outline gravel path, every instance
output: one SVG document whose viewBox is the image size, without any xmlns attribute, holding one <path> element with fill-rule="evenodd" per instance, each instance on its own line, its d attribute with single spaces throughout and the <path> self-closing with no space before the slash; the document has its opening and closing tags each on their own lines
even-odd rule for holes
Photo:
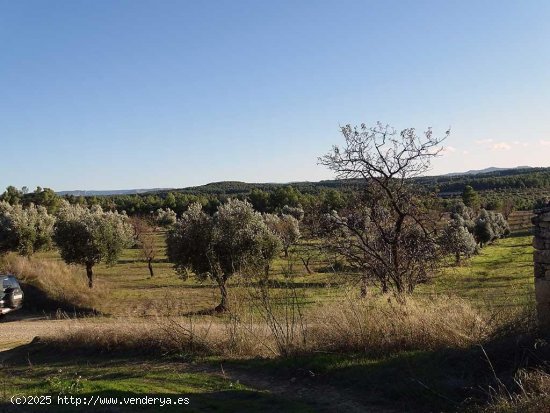
<svg viewBox="0 0 550 413">
<path fill-rule="evenodd" d="M 45 336 L 56 332 L 67 327 L 72 320 L 53 320 L 42 317 L 26 317 L 9 314 L 0 323 L 0 352 L 20 345 L 29 343 L 37 336 Z"/>
</svg>

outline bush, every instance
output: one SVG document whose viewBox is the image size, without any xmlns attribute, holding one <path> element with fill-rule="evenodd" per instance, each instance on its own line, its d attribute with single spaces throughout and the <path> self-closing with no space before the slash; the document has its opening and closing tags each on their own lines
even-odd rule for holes
<svg viewBox="0 0 550 413">
<path fill-rule="evenodd" d="M 475 220 L 474 233 L 477 242 L 481 245 L 491 242 L 495 240 L 510 235 L 510 230 L 509 225 L 502 214 L 482 209 L 479 215 Z"/>
</svg>

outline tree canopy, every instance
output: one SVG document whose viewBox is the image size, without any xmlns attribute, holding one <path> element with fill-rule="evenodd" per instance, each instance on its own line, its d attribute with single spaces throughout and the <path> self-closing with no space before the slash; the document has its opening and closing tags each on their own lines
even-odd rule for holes
<svg viewBox="0 0 550 413">
<path fill-rule="evenodd" d="M 68 263 L 83 265 L 86 267 L 89 287 L 93 288 L 93 266 L 101 262 L 112 265 L 116 262 L 123 249 L 131 245 L 133 237 L 133 229 L 126 216 L 115 212 L 104 212 L 100 206 L 88 208 L 77 205 L 70 205 L 65 201 L 60 207 L 54 233 L 54 239 L 60 251 L 61 257 Z"/>
<path fill-rule="evenodd" d="M 198 278 L 211 278 L 217 283 L 221 294 L 221 303 L 216 307 L 216 311 L 226 311 L 229 307 L 227 285 L 227 280 L 235 274 L 248 275 L 256 275 L 263 271 L 276 254 L 280 247 L 280 240 L 268 230 L 260 214 L 254 210 L 250 203 L 238 200 L 231 200 L 218 207 L 217 213 L 213 216 L 206 214 L 200 204 L 196 203 L 191 205 L 168 233 L 167 238 L 167 255 L 179 273 L 193 272 Z"/>
</svg>

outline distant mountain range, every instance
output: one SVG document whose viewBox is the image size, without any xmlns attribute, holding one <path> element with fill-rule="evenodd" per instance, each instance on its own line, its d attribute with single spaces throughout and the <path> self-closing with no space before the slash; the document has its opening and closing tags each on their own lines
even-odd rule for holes
<svg viewBox="0 0 550 413">
<path fill-rule="evenodd" d="M 514 170 L 530 169 L 533 167 L 527 166 L 516 166 L 518 167 L 508 168 L 488 167 L 488 168 L 477 170 L 471 170 L 464 172 L 458 172 L 450 173 L 442 175 L 443 176 L 454 176 L 471 175 L 484 174 L 503 171 Z"/>
<path fill-rule="evenodd" d="M 56 193 L 60 195 L 85 196 L 131 195 L 149 193 L 159 193 L 173 191 L 192 193 L 198 192 L 203 193 L 217 193 L 221 190 L 226 193 L 231 194 L 247 192 L 254 188 L 269 190 L 280 186 L 289 185 L 295 186 L 299 189 L 304 189 L 316 187 L 321 188 L 336 188 L 341 186 L 343 182 L 336 180 L 327 180 L 316 182 L 291 182 L 286 184 L 282 183 L 256 183 L 234 182 L 227 181 L 211 183 L 200 186 L 175 189 L 176 188 L 160 188 L 116 190 L 84 190 L 62 191 Z M 520 166 L 512 168 L 506 168 L 490 167 L 479 170 L 471 170 L 464 172 L 449 173 L 444 175 L 439 175 L 442 177 L 469 176 L 485 174 L 497 173 L 505 171 L 516 171 L 530 169 L 534 169 L 529 166 Z M 424 180 L 430 180 L 436 177 L 418 178 Z"/>
<path fill-rule="evenodd" d="M 87 197 L 95 196 L 116 195 L 127 195 L 140 194 L 144 193 L 153 192 L 168 191 L 173 188 L 151 188 L 149 189 L 139 189 L 117 190 L 83 190 L 61 191 L 57 192 L 58 195 L 86 196 Z"/>
</svg>

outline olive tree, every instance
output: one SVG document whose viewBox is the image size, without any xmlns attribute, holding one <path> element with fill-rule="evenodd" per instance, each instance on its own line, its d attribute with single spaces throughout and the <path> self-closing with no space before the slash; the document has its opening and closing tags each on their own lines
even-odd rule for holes
<svg viewBox="0 0 550 413">
<path fill-rule="evenodd" d="M 474 224 L 474 235 L 477 242 L 479 243 L 480 247 L 497 239 L 509 235 L 510 231 L 509 225 L 502 214 L 482 209 Z"/>
<path fill-rule="evenodd" d="M 282 209 L 282 211 L 281 211 L 283 215 L 288 215 L 293 216 L 296 220 L 301 221 L 304 217 L 304 210 L 301 206 L 295 207 L 291 207 L 287 205 L 285 205 Z"/>
<path fill-rule="evenodd" d="M 280 216 L 272 214 L 264 214 L 264 221 L 271 232 L 280 238 L 285 257 L 288 257 L 288 249 L 297 242 L 300 237 L 299 222 L 294 216 L 282 214 Z"/>
<path fill-rule="evenodd" d="M 169 226 L 175 224 L 177 219 L 177 213 L 170 209 L 171 208 L 162 209 L 158 208 L 156 212 L 156 222 L 161 226 Z"/>
<path fill-rule="evenodd" d="M 429 170 L 430 161 L 442 149 L 440 145 L 446 136 L 441 138 L 435 137 L 430 129 L 419 136 L 412 127 L 398 132 L 392 128 L 379 123 L 374 127 L 368 127 L 364 124 L 358 127 L 347 125 L 341 128 L 344 141 L 344 146 L 333 146 L 332 151 L 318 160 L 333 171 L 339 179 L 352 179 L 358 182 L 358 195 L 346 210 L 339 212 L 333 211 L 328 217 L 330 235 L 327 239 L 329 248 L 341 254 L 349 265 L 357 269 L 361 274 L 362 279 L 361 294 L 366 295 L 367 281 L 372 280 L 379 283 L 384 291 L 391 290 L 399 296 L 403 293 L 410 293 L 418 283 L 425 282 L 434 271 L 438 263 L 436 223 L 439 217 L 434 216 L 431 205 L 436 205 L 435 194 L 424 193 L 411 179 L 420 176 Z"/>
<path fill-rule="evenodd" d="M 149 224 L 145 219 L 138 217 L 131 217 L 131 223 L 133 227 L 135 244 L 139 250 L 139 256 L 147 262 L 150 277 L 154 277 L 154 272 L 152 264 L 158 253 L 158 249 L 156 243 L 157 228 Z"/>
<path fill-rule="evenodd" d="M 47 249 L 51 246 L 52 236 L 55 219 L 53 216 L 49 215 L 45 207 L 32 204 L 25 208 L 18 204 L 12 206 L 8 203 L 4 201 L 0 201 L 0 251 L 16 251 L 20 254 L 26 256 L 31 256 L 35 251 Z"/>
<path fill-rule="evenodd" d="M 202 279 L 209 278 L 215 281 L 220 290 L 221 302 L 214 310 L 221 313 L 229 309 L 227 283 L 229 278 L 237 274 L 246 275 L 253 275 L 261 273 L 276 255 L 280 247 L 280 240 L 269 231 L 260 214 L 254 210 L 251 204 L 245 201 L 229 199 L 227 203 L 219 206 L 214 216 L 207 215 L 202 209 L 202 205 L 197 203 L 192 204 L 167 234 L 167 255 L 178 273 L 185 274 L 189 271 L 193 272 L 197 278 Z"/>
<path fill-rule="evenodd" d="M 133 229 L 126 215 L 115 212 L 104 212 L 100 206 L 95 206 L 88 208 L 77 205 L 70 205 L 66 202 L 63 202 L 58 212 L 57 220 L 54 231 L 54 240 L 59 248 L 61 256 L 66 263 L 85 266 L 89 287 L 93 288 L 93 267 L 101 262 L 111 265 L 115 264 L 124 248 L 131 246 L 133 237 Z"/>
<path fill-rule="evenodd" d="M 476 251 L 476 241 L 473 235 L 469 232 L 466 221 L 459 214 L 453 214 L 451 220 L 446 225 L 441 236 L 440 244 L 446 252 L 454 255 L 456 263 L 458 264 L 463 256 L 470 258 Z"/>
</svg>

